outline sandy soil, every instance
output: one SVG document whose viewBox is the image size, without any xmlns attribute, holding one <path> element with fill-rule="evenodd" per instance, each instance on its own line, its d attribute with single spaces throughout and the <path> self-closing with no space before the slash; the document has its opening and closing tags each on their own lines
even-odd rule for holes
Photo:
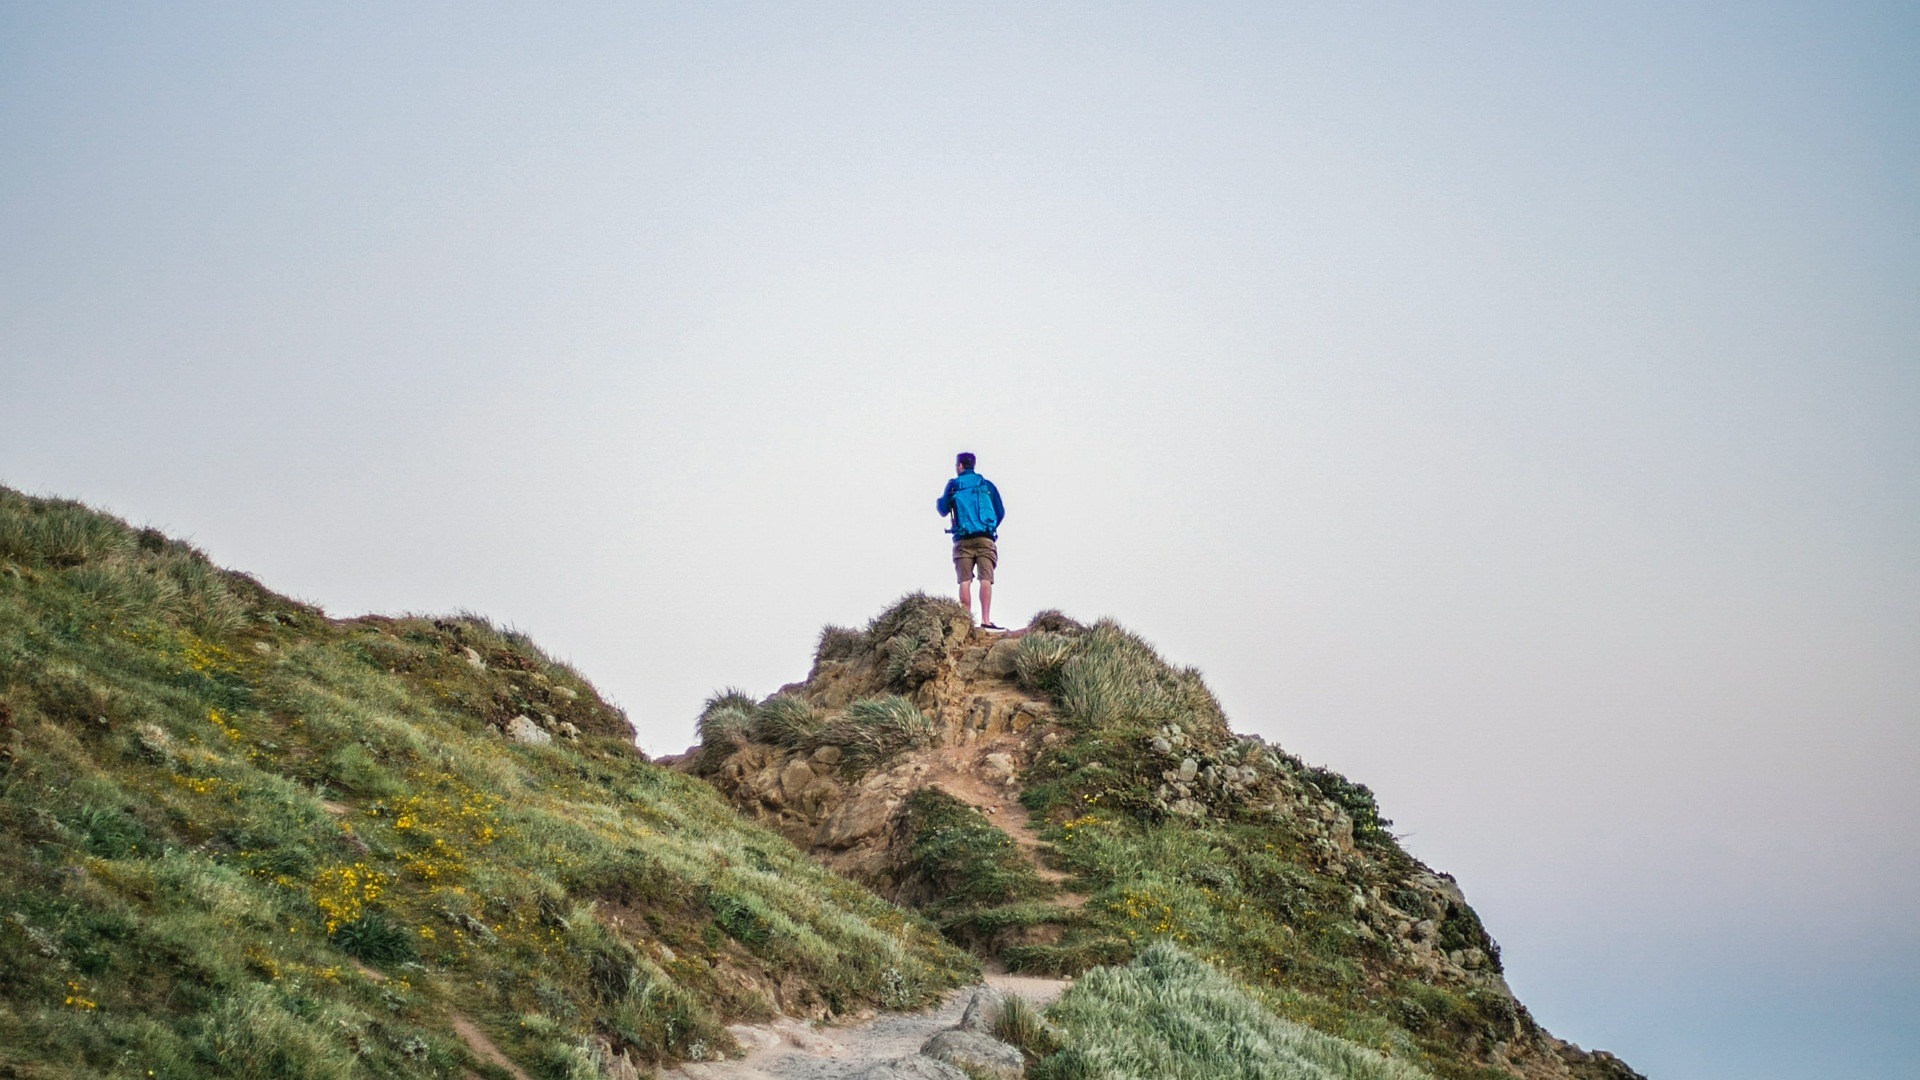
<svg viewBox="0 0 1920 1080">
<path fill-rule="evenodd" d="M 729 1030 L 749 1053 L 742 1059 L 710 1063 L 690 1063 L 662 1074 L 665 1080 L 841 1080 L 874 1063 L 914 1054 L 928 1038 L 940 1031 L 956 1026 L 974 990 L 970 986 L 954 992 L 937 1008 L 921 1013 L 889 1013 L 839 1026 L 821 1026 L 798 1020 L 781 1020 L 759 1025 L 737 1025 Z M 1070 981 L 990 972 L 986 977 L 987 984 L 1044 1006 L 1070 985 Z"/>
</svg>

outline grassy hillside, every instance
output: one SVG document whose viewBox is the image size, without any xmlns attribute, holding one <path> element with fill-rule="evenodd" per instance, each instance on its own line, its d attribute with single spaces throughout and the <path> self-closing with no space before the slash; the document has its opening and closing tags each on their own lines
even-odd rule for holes
<svg viewBox="0 0 1920 1080">
<path fill-rule="evenodd" d="M 0 1077 L 142 1077 L 577 1076 L 726 1051 L 725 1022 L 775 1011 L 822 1014 L 921 1003 L 970 976 L 974 965 L 923 921 L 822 870 L 777 835 L 745 823 L 704 784 L 649 764 L 633 748 L 627 723 L 575 672 L 479 618 L 334 620 L 216 567 L 188 546 L 71 503 L 0 491 Z"/>
</svg>

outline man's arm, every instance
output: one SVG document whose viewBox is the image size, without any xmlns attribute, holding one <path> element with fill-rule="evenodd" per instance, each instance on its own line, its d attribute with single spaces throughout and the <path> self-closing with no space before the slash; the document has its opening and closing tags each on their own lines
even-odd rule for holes
<svg viewBox="0 0 1920 1080">
<path fill-rule="evenodd" d="M 936 506 L 937 512 L 942 516 L 948 516 L 952 511 L 952 498 L 954 494 L 956 485 L 955 480 L 948 480 L 942 494 L 937 501 Z"/>
</svg>

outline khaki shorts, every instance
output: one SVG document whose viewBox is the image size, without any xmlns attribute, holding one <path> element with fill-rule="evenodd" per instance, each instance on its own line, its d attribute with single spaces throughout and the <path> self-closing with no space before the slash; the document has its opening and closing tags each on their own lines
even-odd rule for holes
<svg viewBox="0 0 1920 1080">
<path fill-rule="evenodd" d="M 985 583 L 992 583 L 997 562 L 997 550 L 994 540 L 985 536 L 963 538 L 954 544 L 953 558 L 958 580 L 961 584 L 970 583 L 977 571 L 979 580 Z"/>
</svg>

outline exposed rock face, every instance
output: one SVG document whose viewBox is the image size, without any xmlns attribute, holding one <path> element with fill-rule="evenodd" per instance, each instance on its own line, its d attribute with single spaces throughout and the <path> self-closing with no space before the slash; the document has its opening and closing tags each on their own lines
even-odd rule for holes
<svg viewBox="0 0 1920 1080">
<path fill-rule="evenodd" d="M 806 682 L 782 687 L 778 694 L 799 697 L 828 715 L 866 697 L 903 693 L 933 721 L 937 735 L 932 749 L 909 753 L 864 774 L 850 768 L 840 747 L 791 748 L 746 741 L 720 756 L 691 752 L 678 765 L 704 775 L 740 808 L 834 868 L 887 893 L 894 884 L 894 827 L 907 798 L 920 787 L 987 785 L 1017 796 L 1017 782 L 1056 712 L 1044 695 L 1021 688 L 1014 680 L 1013 657 L 1018 635 L 996 636 L 974 630 L 963 614 L 908 628 L 905 633 L 874 648 L 836 652 L 825 646 Z"/>
<path fill-rule="evenodd" d="M 1018 1049 L 985 1034 L 956 1028 L 936 1034 L 923 1045 L 921 1052 L 925 1056 L 954 1065 L 970 1074 L 990 1076 L 1000 1080 L 1018 1080 L 1025 1072 L 1025 1058 Z"/>
</svg>

